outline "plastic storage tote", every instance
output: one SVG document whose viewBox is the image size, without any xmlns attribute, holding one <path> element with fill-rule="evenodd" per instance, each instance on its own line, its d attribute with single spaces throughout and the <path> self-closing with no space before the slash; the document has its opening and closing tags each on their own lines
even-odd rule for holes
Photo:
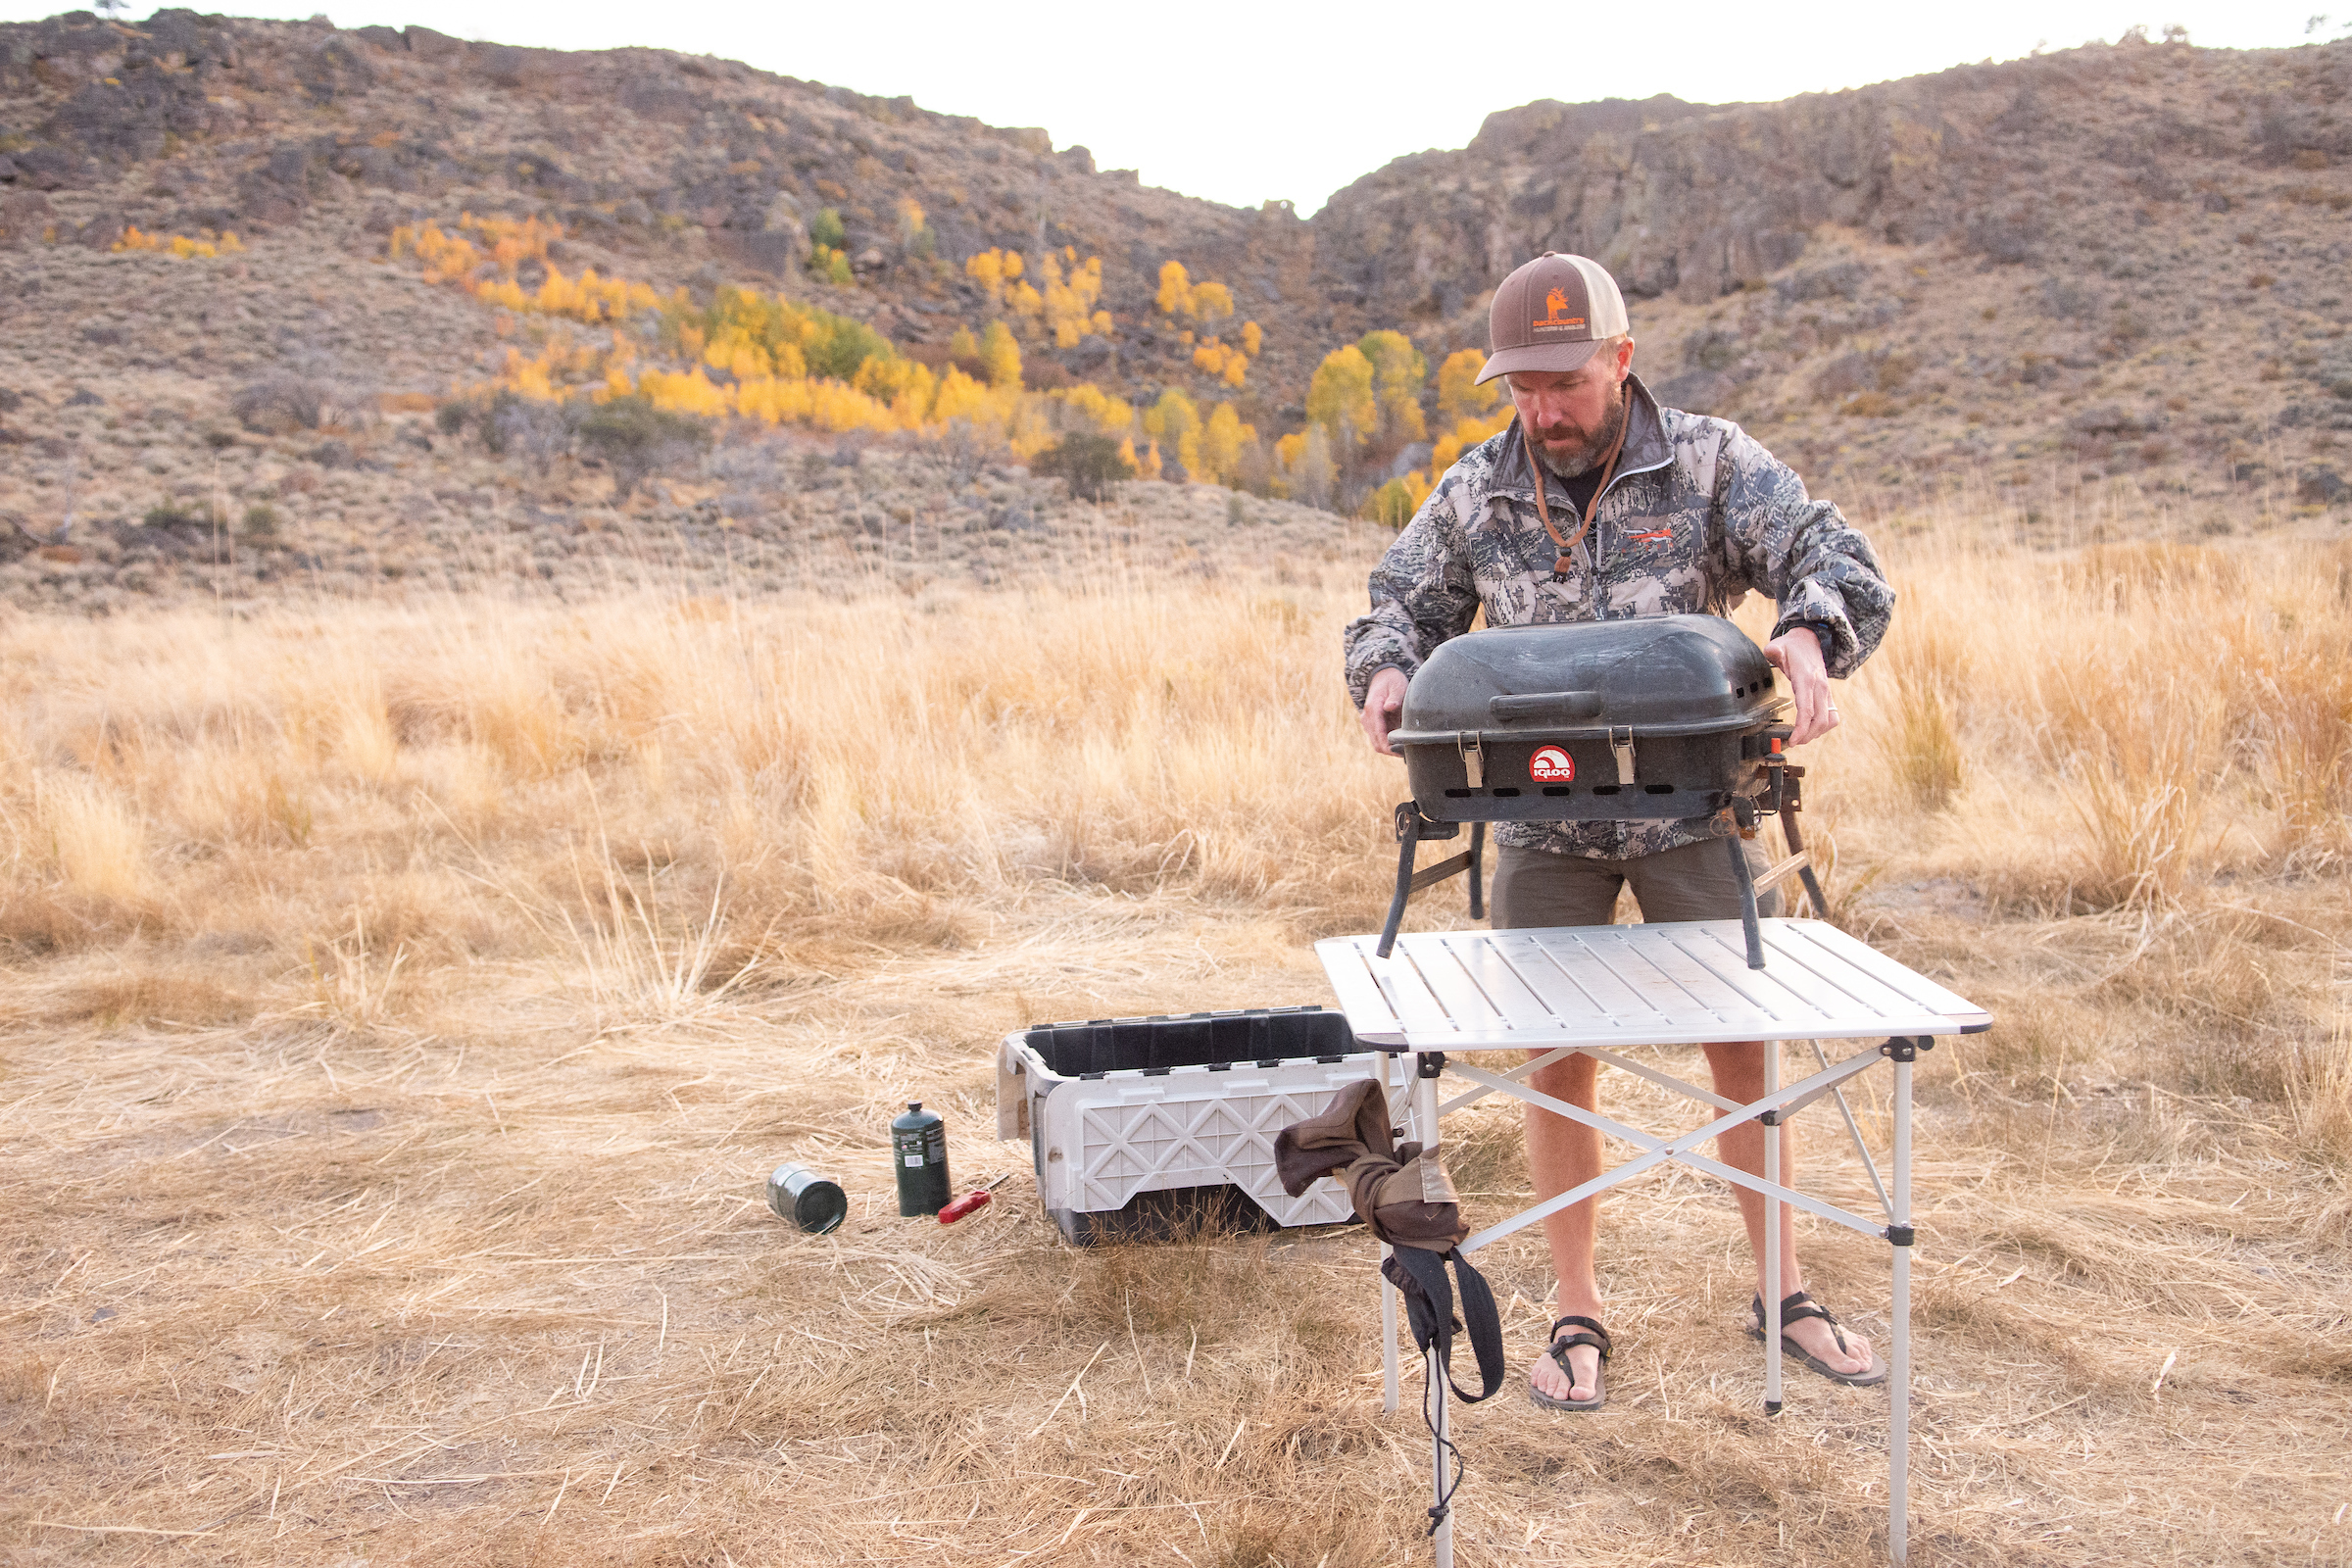
<svg viewBox="0 0 2352 1568">
<path fill-rule="evenodd" d="M 1295 1200 L 1284 1194 L 1274 1174 L 1273 1143 L 1282 1128 L 1320 1112 L 1342 1087 L 1378 1072 L 1379 1054 L 1358 1050 L 1344 1015 L 1310 1006 L 1054 1023 L 1008 1034 L 1000 1050 L 997 1084 L 998 1136 L 1031 1141 L 1040 1198 L 1065 1238 L 1074 1244 L 1157 1235 L 1199 1218 L 1290 1226 L 1342 1222 L 1353 1217 L 1346 1190 L 1328 1177 Z M 1406 1090 L 1391 1090 L 1393 1115 L 1401 1115 Z"/>
</svg>

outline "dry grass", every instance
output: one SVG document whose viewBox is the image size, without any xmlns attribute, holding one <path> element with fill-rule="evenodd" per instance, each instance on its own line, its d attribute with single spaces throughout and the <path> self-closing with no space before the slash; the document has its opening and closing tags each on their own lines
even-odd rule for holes
<svg viewBox="0 0 2352 1568">
<path fill-rule="evenodd" d="M 1361 578 L 1123 575 L 1069 588 L 729 602 L 493 603 L 0 627 L 1 1174 L 10 1198 L 0 1312 L 0 1554 L 10 1561 L 1126 1562 L 1298 1568 L 1419 1560 L 1422 1459 L 1412 1416 L 1380 1413 L 1366 1244 L 1348 1231 L 1076 1252 L 1059 1246 L 1021 1178 L 954 1229 L 894 1217 L 884 1129 L 895 1102 L 918 1096 L 949 1114 L 958 1185 L 1028 1163 L 989 1137 L 992 1042 L 1034 1018 L 1327 1000 L 1305 944 L 1378 918 L 1396 773 L 1365 756 L 1330 667 Z M 1937 1050 L 1923 1075 L 1919 1562 L 2352 1562 L 2346 1488 L 2352 1067 L 2345 1013 L 2352 612 L 2341 547 L 2265 542 L 2026 552 L 1942 520 L 1900 536 L 1897 641 L 1840 699 L 1848 726 L 1814 750 L 1811 801 L 1849 924 L 1997 1010 L 1994 1034 Z M 1800 1381 L 1777 1423 L 1756 1413 L 1744 1265 L 1721 1189 L 1685 1175 L 1631 1189 L 1602 1217 L 1618 1361 L 1606 1416 L 1542 1418 L 1513 1396 L 1464 1413 L 1463 1561 L 1868 1563 L 1881 1552 L 1883 1399 Z M 1449 1132 L 1474 1210 L 1505 1212 L 1527 1179 L 1508 1114 L 1480 1107 Z M 843 1232 L 806 1239 L 760 1206 L 760 1176 L 787 1156 L 837 1173 L 854 1197 Z M 1843 1233 L 1808 1233 L 1822 1292 L 1867 1326 L 1885 1309 L 1884 1250 Z M 1525 1235 L 1485 1256 L 1524 1360 L 1547 1321 L 1543 1255 Z M 1830 1115 L 1803 1128 L 1829 1191 L 1863 1191 Z M 1612 1102 L 1659 1125 L 1684 1113 L 1612 1080 Z M 1456 922 L 1459 895 L 1439 893 L 1415 917 Z"/>
</svg>

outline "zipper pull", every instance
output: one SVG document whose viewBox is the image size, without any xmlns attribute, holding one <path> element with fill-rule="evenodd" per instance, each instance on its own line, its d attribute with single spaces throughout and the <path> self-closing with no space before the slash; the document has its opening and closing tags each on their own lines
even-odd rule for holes
<svg viewBox="0 0 2352 1568">
<path fill-rule="evenodd" d="M 1636 781 L 1633 730 L 1629 725 L 1622 731 L 1622 738 L 1614 726 L 1610 731 L 1610 742 L 1615 758 L 1619 786 L 1632 786 Z"/>
</svg>

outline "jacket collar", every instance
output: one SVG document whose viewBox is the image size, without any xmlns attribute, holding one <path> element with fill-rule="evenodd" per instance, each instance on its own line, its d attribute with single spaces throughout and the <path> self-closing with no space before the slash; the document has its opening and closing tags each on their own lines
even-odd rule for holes
<svg viewBox="0 0 2352 1568">
<path fill-rule="evenodd" d="M 1631 404 L 1625 442 L 1610 488 L 1629 475 L 1665 466 L 1672 458 L 1657 401 L 1638 375 L 1629 372 L 1627 382 Z M 1494 471 L 1488 494 L 1506 495 L 1532 504 L 1538 466 L 1531 456 L 1522 425 L 1514 419 L 1504 457 Z M 1559 493 L 1559 481 L 1551 480 L 1553 493 Z"/>
</svg>

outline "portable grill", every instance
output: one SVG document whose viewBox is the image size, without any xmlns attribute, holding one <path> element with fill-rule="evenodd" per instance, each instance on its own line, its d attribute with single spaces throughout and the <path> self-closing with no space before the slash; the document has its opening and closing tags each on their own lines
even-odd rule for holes
<svg viewBox="0 0 2352 1568">
<path fill-rule="evenodd" d="M 1395 808 L 1399 857 L 1396 888 L 1377 953 L 1389 956 L 1411 894 L 1467 871 L 1471 917 L 1482 917 L 1484 828 L 1489 821 L 1574 821 L 1706 818 L 1727 843 L 1741 894 L 1748 965 L 1764 967 L 1756 892 L 1797 872 L 1818 913 L 1827 907 L 1795 822 L 1803 771 L 1783 754 L 1791 727 L 1779 718 L 1788 705 L 1761 649 L 1727 619 L 1707 614 L 1668 614 L 1608 621 L 1516 625 L 1474 632 L 1444 642 L 1412 677 L 1392 745 L 1405 760 L 1413 798 Z M 1756 880 L 1741 847 L 1767 813 L 1781 813 L 1791 856 Z M 1472 825 L 1469 851 L 1416 870 L 1419 842 L 1458 838 L 1463 822 Z"/>
</svg>

